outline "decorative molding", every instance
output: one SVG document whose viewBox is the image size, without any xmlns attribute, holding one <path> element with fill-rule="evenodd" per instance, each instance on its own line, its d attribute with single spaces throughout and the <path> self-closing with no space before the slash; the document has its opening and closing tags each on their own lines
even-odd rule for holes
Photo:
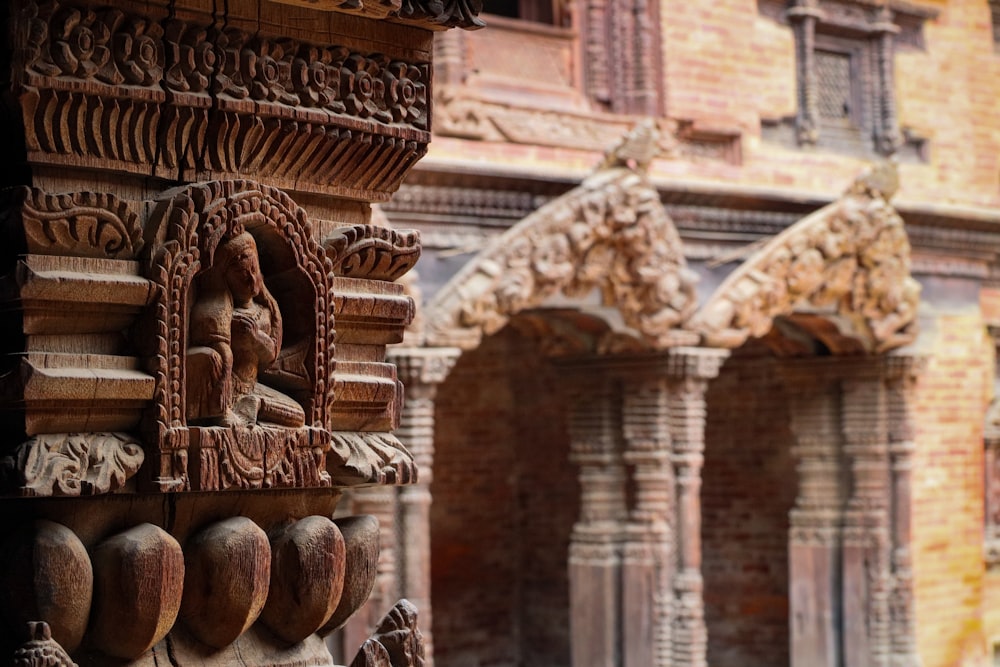
<svg viewBox="0 0 1000 667">
<path fill-rule="evenodd" d="M 888 203 L 897 186 L 895 170 L 891 165 L 881 165 L 859 176 L 840 200 L 814 213 L 778 235 L 730 275 L 685 326 L 701 334 L 706 345 L 734 348 L 749 338 L 767 335 L 777 318 L 805 312 L 813 316 L 805 325 L 814 327 L 814 333 L 830 347 L 854 347 L 840 338 L 852 339 L 864 351 L 881 352 L 912 342 L 916 334 L 916 309 L 921 288 L 910 275 L 910 247 L 901 218 Z"/>
<path fill-rule="evenodd" d="M 138 470 L 144 459 L 144 452 L 139 442 L 130 435 L 118 433 L 88 433 L 84 434 L 49 434 L 37 435 L 19 446 L 14 456 L 3 459 L 0 466 L 7 468 L 5 476 L 10 476 L 19 494 L 27 496 L 77 496 L 109 493 L 121 489 Z"/>
<path fill-rule="evenodd" d="M 430 63 L 397 61 L 376 53 L 359 53 L 343 47 L 265 38 L 234 27 L 220 29 L 169 18 L 162 25 L 147 17 L 110 9 L 97 12 L 68 3 L 26 1 L 16 15 L 15 28 L 28 35 L 14 59 L 23 74 L 19 82 L 29 161 L 91 168 L 96 159 L 103 168 L 183 180 L 194 174 L 250 174 L 296 190 L 330 192 L 367 199 L 387 199 L 409 168 L 424 154 L 429 139 Z"/>
<path fill-rule="evenodd" d="M 375 225 L 359 225 L 338 229 L 323 240 L 323 246 L 332 263 L 335 274 L 339 276 L 394 282 L 413 268 L 420 256 L 421 249 L 419 232 L 411 230 L 399 231 Z"/>
<path fill-rule="evenodd" d="M 641 172 L 625 164 L 641 167 L 650 160 L 656 143 L 653 125 L 641 126 L 610 152 L 601 168 L 578 187 L 532 214 L 496 239 L 442 288 L 427 307 L 428 339 L 432 344 L 473 348 L 483 336 L 499 330 L 515 313 L 542 305 L 546 299 L 559 293 L 573 298 L 600 288 L 605 303 L 617 307 L 627 325 L 635 329 L 652 346 L 670 345 L 671 333 L 694 310 L 694 276 L 687 270 L 679 238 L 654 189 Z"/>
</svg>

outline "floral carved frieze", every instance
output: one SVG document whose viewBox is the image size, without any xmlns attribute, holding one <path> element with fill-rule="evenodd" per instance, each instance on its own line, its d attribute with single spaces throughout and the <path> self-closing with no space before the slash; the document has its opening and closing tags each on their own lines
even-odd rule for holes
<svg viewBox="0 0 1000 667">
<path fill-rule="evenodd" d="M 656 346 L 669 346 L 678 327 L 695 309 L 694 276 L 686 267 L 679 235 L 661 203 L 658 194 L 641 171 L 655 153 L 656 138 L 651 126 L 641 126 L 610 152 L 600 169 L 575 189 L 537 210 L 491 243 L 435 296 L 427 309 L 428 338 L 437 345 L 476 346 L 480 337 L 497 331 L 516 313 L 540 306 L 557 294 L 579 299 L 598 289 L 604 304 L 618 309 L 625 323 L 647 343 Z"/>
<path fill-rule="evenodd" d="M 220 28 L 172 18 L 161 21 L 112 9 L 96 10 L 65 3 L 23 1 L 15 15 L 14 29 L 24 36 L 15 52 L 16 91 L 22 110 L 29 161 L 79 166 L 99 164 L 105 168 L 186 180 L 199 173 L 268 176 L 276 185 L 309 191 L 330 191 L 361 198 L 387 199 L 411 165 L 424 154 L 429 138 L 430 62 L 408 62 L 382 54 L 288 39 L 272 39 L 233 27 Z"/>
<path fill-rule="evenodd" d="M 921 288 L 910 274 L 910 246 L 902 220 L 889 203 L 898 186 L 895 167 L 887 162 L 861 174 L 839 200 L 798 222 L 777 236 L 731 274 L 685 326 L 699 333 L 708 346 L 737 347 L 749 338 L 768 335 L 777 317 L 792 316 L 835 351 L 857 350 L 880 353 L 911 342 L 916 337 L 916 313 Z"/>
<path fill-rule="evenodd" d="M 11 481 L 20 495 L 35 496 L 72 496 L 102 494 L 120 489 L 138 470 L 144 459 L 142 447 L 135 439 L 125 434 L 98 433 L 94 434 L 48 434 L 36 436 L 19 446 L 15 455 L 0 460 L 0 471 L 13 477 Z"/>
</svg>

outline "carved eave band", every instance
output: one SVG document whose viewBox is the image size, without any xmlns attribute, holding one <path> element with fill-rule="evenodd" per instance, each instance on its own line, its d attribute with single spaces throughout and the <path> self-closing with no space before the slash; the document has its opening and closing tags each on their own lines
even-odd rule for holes
<svg viewBox="0 0 1000 667">
<path fill-rule="evenodd" d="M 20 0 L 9 30 L 18 36 L 12 64 L 13 92 L 24 121 L 23 133 L 29 163 L 100 169 L 187 181 L 251 175 L 287 189 L 377 201 L 386 200 L 425 151 L 430 138 L 430 54 L 393 57 L 342 46 L 272 38 L 229 24 L 224 28 L 194 19 L 126 14 L 117 9 L 97 11 L 68 2 L 43 4 Z"/>
<path fill-rule="evenodd" d="M 911 343 L 916 337 L 916 314 L 921 287 L 910 275 L 910 247 L 902 220 L 888 202 L 898 186 L 894 166 L 885 163 L 858 178 L 841 198 L 785 230 L 729 275 L 712 296 L 684 326 L 699 333 L 707 346 L 736 348 L 749 338 L 767 335 L 780 317 L 816 338 L 836 353 L 880 353 Z"/>
<path fill-rule="evenodd" d="M 437 0 L 382 0 L 375 2 L 367 2 L 361 0 L 282 0 L 272 0 L 275 2 L 292 5 L 301 5 L 320 10 L 362 16 L 374 19 L 384 19 L 433 30 L 441 30 L 449 28 L 459 28 L 469 30 L 476 30 L 486 27 L 485 22 L 478 17 L 483 8 L 483 0 L 451 0 L 444 2 Z"/>
<path fill-rule="evenodd" d="M 687 269 L 678 233 L 662 205 L 657 191 L 637 168 L 646 166 L 656 152 L 631 138 L 609 156 L 607 164 L 569 193 L 537 210 L 491 243 L 442 288 L 427 307 L 428 344 L 468 349 L 477 346 L 482 336 L 497 332 L 517 313 L 541 306 L 560 293 L 568 298 L 581 298 L 598 289 L 604 305 L 617 308 L 625 324 L 650 348 L 663 348 L 678 344 L 679 325 L 695 310 L 694 275 Z"/>
</svg>

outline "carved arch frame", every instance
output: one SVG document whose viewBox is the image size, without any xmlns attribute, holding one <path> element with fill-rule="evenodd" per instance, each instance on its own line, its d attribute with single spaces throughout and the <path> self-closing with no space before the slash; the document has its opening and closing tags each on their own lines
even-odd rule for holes
<svg viewBox="0 0 1000 667">
<path fill-rule="evenodd" d="M 326 427 L 333 391 L 335 325 L 331 303 L 333 267 L 321 245 L 315 240 L 305 211 L 282 191 L 246 179 L 195 184 L 168 191 L 160 199 L 146 232 L 148 276 L 158 289 L 143 326 L 150 328 L 143 337 L 152 347 L 143 351 L 156 382 L 152 412 L 144 425 L 154 436 L 147 440 L 161 443 L 158 469 L 153 472 L 155 485 L 162 491 L 179 491 L 191 489 L 188 468 L 189 431 L 185 414 L 185 380 L 190 296 L 196 276 L 211 266 L 216 248 L 226 235 L 240 225 L 259 240 L 261 233 L 269 233 L 282 241 L 313 290 L 316 334 L 311 351 L 312 399 L 304 406 L 307 426 L 319 438 Z"/>
</svg>

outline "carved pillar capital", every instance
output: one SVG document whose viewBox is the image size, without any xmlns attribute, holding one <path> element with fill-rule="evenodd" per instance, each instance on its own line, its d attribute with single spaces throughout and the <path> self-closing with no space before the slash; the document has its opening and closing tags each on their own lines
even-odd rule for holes
<svg viewBox="0 0 1000 667">
<path fill-rule="evenodd" d="M 396 365 L 399 378 L 407 387 L 411 386 L 426 385 L 436 386 L 446 379 L 461 353 L 460 348 L 446 347 L 393 347 L 388 350 L 387 355 L 388 359 Z"/>
</svg>

